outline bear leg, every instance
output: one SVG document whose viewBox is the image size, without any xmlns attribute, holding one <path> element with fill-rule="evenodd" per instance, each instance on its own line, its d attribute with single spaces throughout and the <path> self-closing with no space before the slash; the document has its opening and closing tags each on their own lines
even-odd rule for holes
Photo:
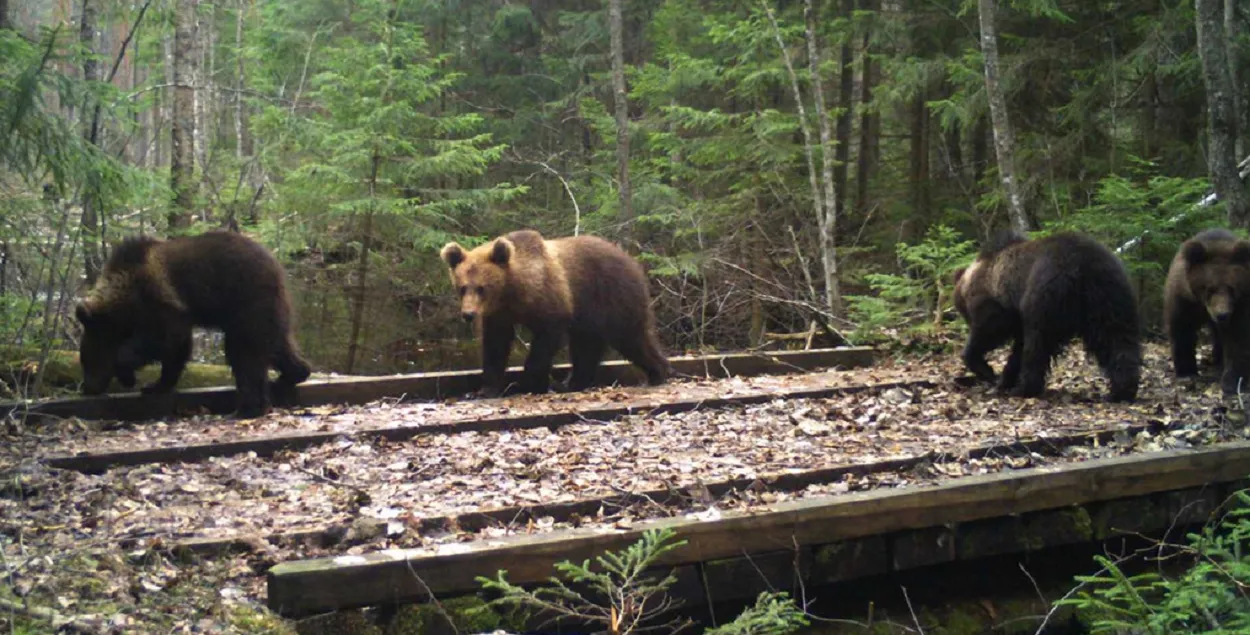
<svg viewBox="0 0 1250 635">
<path fill-rule="evenodd" d="M 606 348 L 606 343 L 601 337 L 592 334 L 571 332 L 569 336 L 569 355 L 572 365 L 572 369 L 567 388 L 571 391 L 582 391 L 594 384 L 597 369 L 600 364 Z"/>
<path fill-rule="evenodd" d="M 627 360 L 641 368 L 647 375 L 649 385 L 654 386 L 660 385 L 665 383 L 671 371 L 671 367 L 666 356 L 662 352 L 655 334 L 648 329 L 628 339 L 621 340 L 614 346 Z"/>
<path fill-rule="evenodd" d="M 236 418 L 244 419 L 262 416 L 269 411 L 268 380 L 267 373 L 273 355 L 261 347 L 242 342 L 238 338 L 227 334 L 225 344 L 226 357 L 235 379 L 237 400 Z"/>
<path fill-rule="evenodd" d="M 1213 322 L 1209 324 L 1212 343 L 1212 351 L 1210 357 L 1206 360 L 1206 365 L 1214 367 L 1221 367 L 1225 365 L 1223 341 L 1218 325 Z"/>
<path fill-rule="evenodd" d="M 1085 340 L 1086 348 L 1095 358 L 1109 381 L 1110 387 L 1107 399 L 1116 402 L 1131 401 L 1135 400 L 1140 382 L 1141 354 L 1139 342 L 1134 337 L 1123 336 L 1102 340 Z"/>
<path fill-rule="evenodd" d="M 530 346 L 530 351 L 524 364 L 524 370 L 522 390 L 529 393 L 538 394 L 544 394 L 548 392 L 550 387 L 550 375 L 555 356 L 563 344 L 562 332 L 558 329 L 548 328 L 534 331 L 534 336 Z"/>
<path fill-rule="evenodd" d="M 174 390 L 190 358 L 192 350 L 192 333 L 190 324 L 182 323 L 167 325 L 164 336 L 165 341 L 161 355 L 161 372 L 158 380 L 141 388 L 141 394 L 164 394 Z"/>
<path fill-rule="evenodd" d="M 272 361 L 274 367 L 279 373 L 278 381 L 286 385 L 294 386 L 306 381 L 311 374 L 311 367 L 297 351 L 295 344 L 289 335 L 282 339 L 282 344 L 276 352 Z"/>
<path fill-rule="evenodd" d="M 999 380 L 998 388 L 1003 391 L 1009 391 L 1016 386 L 1019 380 L 1023 353 L 1023 335 L 1019 335 L 1013 342 L 1012 348 Z"/>
<path fill-rule="evenodd" d="M 1200 323 L 1187 316 L 1173 316 L 1168 325 L 1168 334 L 1174 371 L 1176 377 L 1191 377 L 1198 375 L 1198 369 L 1196 353 Z"/>
<path fill-rule="evenodd" d="M 995 378 L 995 372 L 985 359 L 986 354 L 1001 345 L 1006 339 L 997 329 L 979 324 L 970 325 L 969 337 L 962 354 L 962 358 L 966 368 L 982 381 L 992 382 Z"/>
<path fill-rule="evenodd" d="M 1010 394 L 1017 397 L 1039 397 L 1044 393 L 1047 376 L 1051 361 L 1058 348 L 1047 333 L 1037 324 L 1026 324 L 1024 330 L 1022 353 L 1019 364 L 1020 368 L 1019 378 L 1015 386 L 1011 389 Z"/>
<path fill-rule="evenodd" d="M 515 334 L 515 326 L 510 322 L 482 316 L 482 384 L 477 394 L 482 397 L 494 397 L 503 393 L 505 386 L 507 365 Z"/>
</svg>

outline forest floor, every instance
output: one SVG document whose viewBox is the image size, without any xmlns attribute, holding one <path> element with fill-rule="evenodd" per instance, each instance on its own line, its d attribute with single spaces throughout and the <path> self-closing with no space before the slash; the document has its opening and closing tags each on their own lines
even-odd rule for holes
<svg viewBox="0 0 1250 635">
<path fill-rule="evenodd" d="M 284 560 L 398 547 L 409 548 L 598 524 L 625 526 L 645 518 L 764 507 L 782 500 L 884 487 L 914 486 L 967 475 L 1244 438 L 1245 431 L 1229 422 L 1215 384 L 1176 387 L 1163 347 L 1149 345 L 1140 398 L 1133 404 L 1104 404 L 1105 381 L 1075 348 L 1056 363 L 1046 397 L 1026 400 L 1000 397 L 984 386 L 964 387 L 955 356 L 887 360 L 872 369 L 736 379 L 674 382 L 659 388 L 605 388 L 575 394 L 419 403 L 383 401 L 361 406 L 308 408 L 243 422 L 213 417 L 112 427 L 69 419 L 28 429 L 12 424 L 0 452 L 0 531 L 5 579 L 0 588 L 0 624 L 14 620 L 28 627 L 57 618 L 74 630 L 132 632 L 283 632 L 286 624 L 265 612 L 265 570 Z M 508 414 L 585 411 L 625 402 L 715 398 L 744 393 L 923 379 L 932 384 L 889 387 L 819 399 L 777 399 L 764 403 L 575 423 L 552 429 L 419 435 L 404 441 L 367 440 L 359 435 L 266 457 L 248 453 L 189 463 L 136 465 L 92 475 L 46 467 L 47 457 L 311 432 L 354 432 L 385 427 L 420 426 Z M 687 488 L 733 479 L 757 479 L 830 467 L 927 456 L 933 459 L 909 470 L 886 471 L 788 490 L 764 486 L 738 489 L 721 496 L 603 507 L 597 516 L 547 517 L 466 529 L 451 525 L 432 532 L 422 520 L 492 510 L 617 497 L 664 488 Z M 1052 456 L 1030 454 L 968 458 L 973 447 L 1152 423 L 1162 434 L 1119 435 L 1106 445 L 1073 447 Z M 232 540 L 246 549 L 187 558 L 171 547 L 189 539 Z M 42 613 L 42 621 L 14 618 L 19 613 Z M 302 532 L 318 539 L 272 540 Z"/>
</svg>

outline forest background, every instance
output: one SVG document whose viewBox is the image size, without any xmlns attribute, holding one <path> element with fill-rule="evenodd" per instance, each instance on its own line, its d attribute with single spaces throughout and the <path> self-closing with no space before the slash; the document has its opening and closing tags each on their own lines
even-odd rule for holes
<svg viewBox="0 0 1250 635">
<path fill-rule="evenodd" d="M 1237 163 L 1250 152 L 1250 4 L 1233 0 L 800 0 L 537 0 L 523 4 L 496 0 L 0 0 L 0 300 L 0 342 L 11 342 L 7 392 L 43 392 L 47 361 L 76 347 L 72 305 L 96 277 L 111 244 L 138 232 L 164 236 L 235 227 L 272 247 L 288 268 L 298 316 L 298 340 L 318 371 L 361 374 L 472 367 L 477 361 L 471 333 L 460 321 L 438 250 L 448 239 L 471 243 L 526 226 L 552 237 L 580 233 L 611 238 L 644 261 L 650 272 L 661 337 L 672 353 L 787 344 L 778 334 L 815 333 L 819 342 L 906 342 L 961 326 L 949 309 L 949 276 L 990 232 L 1006 226 L 1038 231 L 1078 227 L 1118 250 L 1134 274 L 1149 327 L 1157 330 L 1162 276 L 1179 242 L 1206 225 L 1250 227 L 1250 208 Z M 197 355 L 220 355 L 203 337 Z"/>
</svg>

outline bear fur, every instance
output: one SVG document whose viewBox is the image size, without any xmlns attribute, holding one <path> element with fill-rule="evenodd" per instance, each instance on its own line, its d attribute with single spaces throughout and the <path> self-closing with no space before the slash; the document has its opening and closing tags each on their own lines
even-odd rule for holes
<svg viewBox="0 0 1250 635">
<path fill-rule="evenodd" d="M 608 345 L 645 372 L 651 385 L 664 384 L 671 370 L 656 336 L 647 278 L 641 265 L 613 243 L 590 235 L 547 240 L 535 230 L 515 231 L 468 251 L 453 241 L 442 248 L 440 256 L 448 266 L 452 283 L 461 299 L 461 319 L 474 323 L 482 343 L 483 384 L 480 393 L 488 397 L 502 393 L 508 359 L 518 324 L 527 328 L 534 335 L 524 367 L 523 392 L 547 393 L 554 357 L 567 341 L 572 368 L 568 389 L 578 391 L 590 386 Z"/>
<path fill-rule="evenodd" d="M 1179 377 L 1192 377 L 1198 374 L 1196 351 L 1199 332 L 1205 326 L 1210 326 L 1213 346 L 1212 361 L 1223 368 L 1221 388 L 1227 394 L 1250 391 L 1250 386 L 1243 385 L 1250 377 L 1250 241 L 1241 240 L 1224 229 L 1209 229 L 1195 235 L 1180 246 L 1170 266 L 1164 289 L 1164 326 L 1170 342 L 1174 372 Z"/>
<path fill-rule="evenodd" d="M 1073 338 L 1079 338 L 1110 380 L 1109 398 L 1114 401 L 1134 401 L 1139 386 L 1141 362 L 1140 329 L 1135 295 L 1123 263 L 1105 247 L 1085 235 L 1068 232 L 1030 241 L 1014 233 L 1003 234 L 985 245 L 971 265 L 955 273 L 955 306 L 971 328 L 962 361 L 981 380 L 992 381 L 995 375 L 984 355 L 1010 341 L 1013 345 L 998 386 L 1016 396 L 1033 397 L 1042 395 L 1051 363 Z"/>
<path fill-rule="evenodd" d="M 190 357 L 192 328 L 198 326 L 222 330 L 227 360 L 235 377 L 238 400 L 236 415 L 245 418 L 259 416 L 269 411 L 267 371 L 271 364 L 281 374 L 274 388 L 290 392 L 310 376 L 310 367 L 300 354 L 291 333 L 292 314 L 282 266 L 266 248 L 236 232 L 215 231 L 200 235 L 161 240 L 149 237 L 128 237 L 113 250 L 91 292 L 76 308 L 76 317 L 83 327 L 79 354 L 84 376 L 83 393 L 90 395 L 103 393 L 114 376 L 133 387 L 134 371 L 151 361 L 161 361 L 161 378 L 141 390 L 147 395 L 173 391 Z"/>
</svg>

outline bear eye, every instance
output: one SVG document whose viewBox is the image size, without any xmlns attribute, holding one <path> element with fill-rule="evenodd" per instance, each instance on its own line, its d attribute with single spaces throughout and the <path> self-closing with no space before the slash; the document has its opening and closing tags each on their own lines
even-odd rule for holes
<svg viewBox="0 0 1250 635">
<path fill-rule="evenodd" d="M 463 297 L 466 294 L 468 287 L 463 285 L 459 287 L 458 292 L 459 290 L 459 295 Z"/>
<path fill-rule="evenodd" d="M 475 290 L 478 295 L 480 296 L 484 295 L 484 286 L 477 286 Z"/>
</svg>

